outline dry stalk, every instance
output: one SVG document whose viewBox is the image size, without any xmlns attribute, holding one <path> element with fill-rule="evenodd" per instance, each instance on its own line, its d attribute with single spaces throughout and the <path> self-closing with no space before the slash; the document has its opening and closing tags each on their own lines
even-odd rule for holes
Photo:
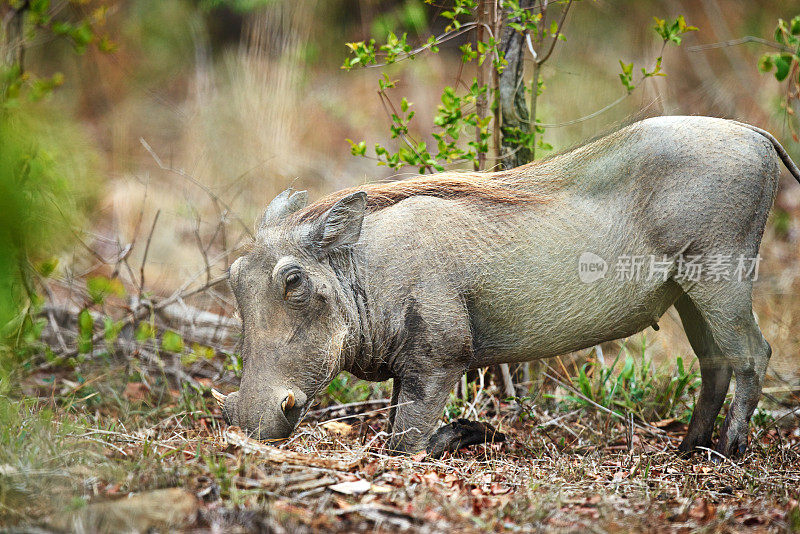
<svg viewBox="0 0 800 534">
<path fill-rule="evenodd" d="M 249 437 L 238 427 L 227 427 L 223 433 L 223 438 L 228 445 L 240 448 L 244 453 L 256 454 L 261 458 L 272 463 L 302 465 L 348 472 L 358 470 L 362 459 L 350 461 L 308 455 L 282 449 L 259 442 Z"/>
</svg>

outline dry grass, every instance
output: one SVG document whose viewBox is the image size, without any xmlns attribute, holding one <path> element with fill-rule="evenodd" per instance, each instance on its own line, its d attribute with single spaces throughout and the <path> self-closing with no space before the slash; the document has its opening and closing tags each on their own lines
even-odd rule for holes
<svg viewBox="0 0 800 534">
<path fill-rule="evenodd" d="M 112 508 L 103 504 L 138 495 L 137 507 L 125 506 L 114 512 L 130 525 L 187 530 L 248 531 L 261 528 L 296 531 L 524 531 L 589 529 L 593 531 L 743 531 L 747 530 L 788 531 L 800 527 L 800 429 L 796 412 L 776 421 L 757 417 L 750 449 L 742 460 L 714 462 L 711 453 L 687 460 L 676 456 L 676 446 L 687 425 L 669 420 L 654 427 L 640 420 L 632 426 L 602 411 L 572 408 L 554 401 L 522 404 L 497 402 L 492 385 L 476 408 L 480 416 L 507 434 L 505 443 L 480 446 L 433 460 L 420 456 L 395 457 L 385 453 L 385 403 L 334 406 L 313 412 L 289 441 L 268 449 L 225 436 L 227 431 L 206 388 L 176 390 L 171 379 L 145 388 L 142 382 L 120 383 L 120 374 L 105 364 L 82 365 L 85 381 L 96 391 L 93 404 L 70 370 L 34 374 L 24 382 L 27 394 L 55 407 L 61 421 L 81 419 L 86 426 L 68 433 L 66 444 L 89 443 L 104 456 L 95 468 L 71 469 L 72 487 L 44 490 L 67 492 L 68 514 L 40 510 L 23 519 L 23 524 L 66 525 L 78 530 L 82 524 L 101 525 Z M 170 494 L 159 493 L 155 504 L 147 499 L 158 488 L 179 488 Z M 186 512 L 164 518 L 164 510 L 180 505 Z M 193 378 L 202 384 L 208 380 L 199 373 Z M 784 399 L 796 409 L 797 397 Z M 118 398 L 112 393 L 118 386 L 123 390 Z"/>
</svg>

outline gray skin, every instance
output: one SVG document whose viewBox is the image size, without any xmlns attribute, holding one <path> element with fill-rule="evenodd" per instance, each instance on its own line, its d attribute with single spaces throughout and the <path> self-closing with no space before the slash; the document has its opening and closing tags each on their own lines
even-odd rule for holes
<svg viewBox="0 0 800 534">
<path fill-rule="evenodd" d="M 271 203 L 260 223 L 254 248 L 230 267 L 230 281 L 243 319 L 243 372 L 240 391 L 222 399 L 225 418 L 261 439 L 288 438 L 319 392 L 342 370 L 372 382 L 393 379 L 390 449 L 410 453 L 424 449 L 440 419 L 451 389 L 465 371 L 501 363 L 522 362 L 559 355 L 635 334 L 654 324 L 674 304 L 701 365 L 702 387 L 681 451 L 710 446 L 715 423 L 734 372 L 738 386 L 715 449 L 728 457 L 746 450 L 749 420 L 758 402 L 771 350 L 755 321 L 751 301 L 752 279 L 692 280 L 679 271 L 679 255 L 755 257 L 777 188 L 781 159 L 800 181 L 800 173 L 777 142 L 763 130 L 731 121 L 702 117 L 660 117 L 642 121 L 568 152 L 501 176 L 516 189 L 545 195 L 548 200 L 514 205 L 472 199 L 413 196 L 381 210 L 368 212 L 365 192 L 350 193 L 315 221 L 300 223 L 290 215 L 307 204 L 305 194 L 285 191 Z M 668 276 L 619 281 L 613 269 L 618 256 L 651 256 L 669 260 Z M 604 258 L 611 270 L 602 278 L 586 284 L 579 277 L 578 258 L 587 251 Z"/>
</svg>

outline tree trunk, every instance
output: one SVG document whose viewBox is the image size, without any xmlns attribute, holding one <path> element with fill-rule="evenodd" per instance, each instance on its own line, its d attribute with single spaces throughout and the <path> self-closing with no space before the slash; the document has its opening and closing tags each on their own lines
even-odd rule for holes
<svg viewBox="0 0 800 534">
<path fill-rule="evenodd" d="M 4 60 L 7 66 L 18 64 L 21 72 L 24 72 L 24 56 L 25 50 L 24 46 L 23 23 L 23 19 L 25 12 L 28 8 L 29 1 L 26 0 L 15 8 L 9 7 L 7 12 L 2 13 L 3 17 L 4 27 L 0 32 L 4 34 L 4 42 L 0 42 L 0 52 L 5 55 Z"/>
<path fill-rule="evenodd" d="M 484 41 L 485 27 L 483 26 L 490 24 L 489 15 L 489 7 L 488 0 L 481 0 L 478 5 L 477 14 L 478 23 L 476 39 L 479 42 Z M 487 111 L 487 96 L 484 94 L 477 98 L 476 104 L 478 119 L 482 120 L 486 117 Z M 481 171 L 485 169 L 486 163 L 486 153 L 478 150 L 477 159 L 475 166 L 475 170 Z M 481 88 L 485 83 L 485 72 L 487 65 L 482 65 L 477 65 L 477 83 Z M 481 126 L 475 127 L 475 140 L 479 147 L 482 142 L 481 135 Z M 491 66 L 491 61 L 487 64 Z"/>
<path fill-rule="evenodd" d="M 530 160 L 535 159 L 536 142 L 536 121 L 537 113 L 538 89 L 540 74 L 540 66 L 539 61 L 535 60 L 533 61 L 530 102 L 530 121 L 529 126 L 531 134 L 530 151 Z"/>
<path fill-rule="evenodd" d="M 499 101 L 502 119 L 501 162 L 503 169 L 509 169 L 530 162 L 534 155 L 526 143 L 519 143 L 519 137 L 530 135 L 531 129 L 530 117 L 525 97 L 525 84 L 523 79 L 524 67 L 525 37 L 506 24 L 502 29 L 500 47 L 508 64 L 499 77 Z M 520 8 L 529 9 L 534 6 L 536 0 L 520 0 Z"/>
</svg>

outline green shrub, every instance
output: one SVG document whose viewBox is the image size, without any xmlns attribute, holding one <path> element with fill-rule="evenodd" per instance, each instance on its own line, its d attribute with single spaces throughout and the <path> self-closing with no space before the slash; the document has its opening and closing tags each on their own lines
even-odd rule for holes
<svg viewBox="0 0 800 534">
<path fill-rule="evenodd" d="M 39 103 L 36 112 L 22 106 L 0 113 L 0 356 L 7 365 L 11 356 L 22 354 L 38 336 L 41 326 L 33 318 L 40 301 L 36 293 L 35 278 L 41 276 L 49 276 L 58 266 L 57 256 L 72 239 L 72 233 L 79 224 L 82 215 L 94 198 L 87 193 L 95 189 L 95 154 L 79 128 L 55 110 L 49 109 Z"/>
<path fill-rule="evenodd" d="M 622 416 L 629 412 L 645 422 L 671 417 L 687 422 L 692 411 L 687 408 L 692 396 L 700 388 L 700 373 L 694 370 L 692 365 L 687 369 L 681 356 L 677 357 L 674 372 L 664 367 L 655 367 L 646 355 L 646 343 L 643 339 L 638 358 L 633 357 L 624 345 L 616 358 L 609 367 L 593 361 L 585 363 L 571 379 L 575 391 L 566 396 L 565 400 L 568 404 L 592 409 L 598 405 L 611 410 Z M 622 367 L 617 367 L 621 361 Z"/>
</svg>

